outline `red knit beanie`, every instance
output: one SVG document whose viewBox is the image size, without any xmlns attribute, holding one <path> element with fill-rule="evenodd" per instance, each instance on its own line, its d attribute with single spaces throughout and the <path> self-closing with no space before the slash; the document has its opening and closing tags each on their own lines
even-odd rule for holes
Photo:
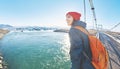
<svg viewBox="0 0 120 69">
<path fill-rule="evenodd" d="M 65 15 L 69 15 L 68 14 L 72 16 L 74 20 L 80 20 L 81 14 L 77 12 L 69 12 Z"/>
</svg>

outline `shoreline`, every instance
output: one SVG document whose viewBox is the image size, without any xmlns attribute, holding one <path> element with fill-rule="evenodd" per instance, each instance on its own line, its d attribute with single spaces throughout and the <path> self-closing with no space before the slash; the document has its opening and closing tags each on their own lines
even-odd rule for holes
<svg viewBox="0 0 120 69">
<path fill-rule="evenodd" d="M 7 69 L 7 66 L 4 60 L 3 61 L 4 57 L 3 59 L 1 52 L 0 55 L 0 69 Z M 2 39 L 9 31 L 9 30 L 0 29 L 0 39 Z"/>
<path fill-rule="evenodd" d="M 0 39 L 2 39 L 9 31 L 9 30 L 0 29 Z"/>
</svg>

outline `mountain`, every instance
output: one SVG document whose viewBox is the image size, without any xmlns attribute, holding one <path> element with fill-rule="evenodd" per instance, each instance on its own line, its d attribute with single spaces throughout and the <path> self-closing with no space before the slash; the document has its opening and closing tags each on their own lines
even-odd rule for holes
<svg viewBox="0 0 120 69">
<path fill-rule="evenodd" d="M 0 24 L 0 29 L 8 29 L 9 30 L 13 29 L 13 26 L 4 24 Z"/>
<path fill-rule="evenodd" d="M 46 27 L 34 26 L 17 26 L 19 27 L 9 25 L 5 24 L 7 25 L 4 24 L 0 24 L 0 29 L 12 30 L 21 31 L 21 30 L 24 31 L 35 31 L 48 30 L 56 30 L 56 28 L 52 27 Z"/>
</svg>

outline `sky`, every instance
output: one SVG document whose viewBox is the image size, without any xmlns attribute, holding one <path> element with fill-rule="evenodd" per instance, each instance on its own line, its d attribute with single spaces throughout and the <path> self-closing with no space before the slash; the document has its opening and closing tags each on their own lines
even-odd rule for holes
<svg viewBox="0 0 120 69">
<path fill-rule="evenodd" d="M 68 27 L 66 21 L 65 14 L 70 11 L 74 11 L 79 12 L 82 14 L 81 20 L 84 21 L 84 13 L 83 4 L 83 0 L 0 0 L 0 24 L 8 24 L 14 26 L 54 26 L 59 27 L 57 26 L 64 27 Z M 113 27 L 115 25 L 120 22 L 120 10 L 119 3 L 120 5 L 120 0 L 93 0 L 94 8 L 95 6 L 95 11 L 97 19 L 97 23 L 103 25 L 104 30 L 105 29 L 109 29 Z M 86 18 L 87 28 L 93 28 L 93 17 L 92 12 L 90 8 L 89 0 L 86 0 Z M 119 31 L 120 33 L 120 26 L 118 26 L 118 27 L 113 30 L 115 31 Z"/>
</svg>

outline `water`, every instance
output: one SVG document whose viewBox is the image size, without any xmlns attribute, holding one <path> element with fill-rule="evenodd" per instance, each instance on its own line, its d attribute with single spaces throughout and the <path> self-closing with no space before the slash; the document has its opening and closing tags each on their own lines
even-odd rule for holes
<svg viewBox="0 0 120 69">
<path fill-rule="evenodd" d="M 10 32 L 1 40 L 0 41 L 0 50 L 2 53 L 5 61 L 7 62 L 8 66 L 9 69 L 70 69 L 70 65 L 69 52 L 69 41 L 68 34 L 66 33 L 49 32 Z"/>
</svg>

